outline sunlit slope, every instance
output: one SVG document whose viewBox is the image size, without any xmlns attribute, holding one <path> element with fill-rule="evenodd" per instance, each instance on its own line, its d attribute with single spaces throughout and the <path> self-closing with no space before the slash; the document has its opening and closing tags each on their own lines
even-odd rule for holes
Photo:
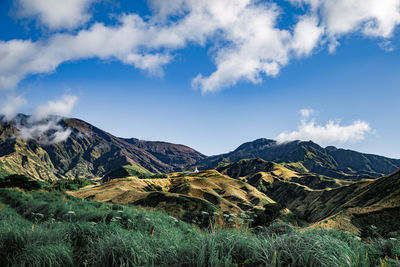
<svg viewBox="0 0 400 267">
<path fill-rule="evenodd" d="M 330 224 L 339 227 L 337 221 L 348 224 L 350 228 L 354 226 L 362 232 L 369 231 L 378 231 L 382 234 L 387 234 L 390 232 L 400 231 L 400 170 L 390 175 L 374 180 L 364 180 L 332 189 L 318 190 L 314 190 L 304 186 L 289 182 L 279 181 L 265 191 L 270 197 L 288 208 L 301 218 L 306 220 L 311 223 L 316 223 L 320 226 L 330 226 Z"/>
<path fill-rule="evenodd" d="M 257 159 L 244 159 L 234 163 L 221 167 L 217 168 L 218 171 L 231 177 L 240 179 L 262 190 L 266 190 L 266 187 L 271 187 L 277 180 L 296 183 L 301 185 L 305 185 L 311 188 L 316 189 L 334 188 L 351 182 L 332 178 L 321 175 L 311 174 L 313 173 L 301 172 L 295 171 L 275 162 L 270 162 L 259 158 Z"/>
<path fill-rule="evenodd" d="M 221 174 L 214 170 L 204 171 L 204 172 L 188 174 L 180 173 L 173 173 L 168 175 L 168 178 L 156 179 L 140 179 L 133 177 L 118 179 L 114 179 L 106 183 L 97 186 L 74 192 L 69 192 L 72 196 L 98 201 L 109 202 L 121 204 L 133 204 L 143 206 L 163 209 L 167 211 L 171 214 L 180 218 L 188 219 L 189 216 L 201 214 L 202 211 L 207 213 L 220 212 L 224 212 L 228 214 L 239 214 L 245 211 L 263 210 L 265 205 L 276 203 L 264 194 L 252 186 L 242 181 Z"/>
</svg>

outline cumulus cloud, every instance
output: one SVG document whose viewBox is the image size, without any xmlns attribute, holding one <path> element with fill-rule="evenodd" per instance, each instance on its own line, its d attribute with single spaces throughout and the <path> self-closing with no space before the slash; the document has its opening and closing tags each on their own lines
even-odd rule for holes
<svg viewBox="0 0 400 267">
<path fill-rule="evenodd" d="M 1 103 L 0 112 L 0 114 L 4 115 L 4 120 L 9 121 L 14 119 L 18 112 L 23 106 L 27 104 L 27 103 L 26 99 L 20 96 L 16 96 L 10 95 Z"/>
<path fill-rule="evenodd" d="M 319 19 L 315 16 L 303 16 L 295 26 L 294 31 L 293 38 L 291 42 L 293 51 L 298 57 L 310 55 L 313 50 L 318 44 L 322 37 L 324 32 L 324 28 L 319 25 Z"/>
<path fill-rule="evenodd" d="M 39 23 L 52 30 L 67 29 L 73 29 L 87 22 L 91 18 L 91 14 L 89 14 L 88 10 L 90 6 L 95 0 L 67 0 L 63 1 L 57 0 L 15 0 L 15 4 L 17 8 L 17 13 L 18 17 L 23 18 L 37 19 Z"/>
<path fill-rule="evenodd" d="M 339 43 L 337 39 L 346 34 L 353 33 L 359 31 L 366 36 L 375 37 L 388 38 L 392 37 L 393 32 L 400 22 L 400 0 L 310 0 L 288 0 L 294 4 L 305 4 L 310 6 L 313 14 L 319 14 L 322 21 L 322 25 L 326 29 L 327 37 L 330 41 L 330 49 L 332 52 Z"/>
<path fill-rule="evenodd" d="M 367 122 L 359 120 L 354 121 L 352 124 L 347 125 L 343 125 L 338 121 L 329 121 L 324 125 L 318 125 L 314 119 L 308 120 L 303 118 L 297 130 L 290 132 L 283 132 L 279 134 L 275 139 L 279 142 L 284 142 L 296 140 L 311 140 L 318 143 L 323 144 L 335 142 L 344 143 L 346 142 L 359 141 L 364 139 L 366 134 L 371 132 L 372 130 L 370 126 Z M 307 110 L 304 117 L 308 117 L 310 115 Z"/>
<path fill-rule="evenodd" d="M 147 17 L 142 17 L 136 14 L 123 14 L 117 17 L 118 21 L 110 26 L 99 22 L 92 23 L 89 27 L 73 33 L 56 33 L 47 38 L 36 41 L 26 40 L 0 41 L 0 88 L 13 88 L 28 75 L 54 72 L 61 63 L 90 58 L 98 58 L 106 60 L 116 60 L 157 75 L 162 75 L 164 65 L 168 64 L 174 59 L 174 52 L 190 45 L 211 46 L 210 53 L 216 69 L 210 74 L 199 73 L 192 81 L 192 86 L 206 92 L 216 91 L 222 88 L 232 86 L 241 80 L 256 84 L 263 81 L 264 77 L 278 75 L 282 67 L 286 66 L 292 58 L 300 58 L 310 56 L 315 49 L 327 43 L 332 52 L 338 44 L 341 36 L 356 32 L 369 36 L 384 38 L 385 42 L 380 41 L 381 44 L 388 44 L 387 39 L 391 37 L 395 28 L 400 22 L 399 0 L 289 0 L 295 5 L 304 5 L 311 6 L 287 29 L 280 28 L 278 22 L 283 11 L 276 3 L 269 1 L 241 0 L 170 0 L 148 0 L 152 15 Z M 87 8 L 79 9 L 78 14 L 85 14 Z M 34 0 L 31 5 L 36 5 L 38 0 Z"/>
<path fill-rule="evenodd" d="M 49 73 L 54 71 L 61 63 L 76 60 L 96 57 L 103 59 L 116 59 L 126 64 L 133 65 L 137 68 L 146 70 L 152 73 L 160 73 L 160 66 L 167 63 L 171 60 L 171 56 L 167 53 L 162 54 L 158 53 L 146 53 L 141 50 L 140 46 L 149 45 L 150 36 L 146 36 L 146 30 L 148 35 L 152 35 L 149 30 L 141 18 L 135 15 L 125 15 L 120 18 L 119 25 L 107 27 L 101 23 L 97 23 L 87 30 L 81 30 L 76 34 L 60 33 L 52 35 L 49 39 L 33 42 L 30 40 L 13 40 L 6 42 L 0 41 L 0 79 L 0 87 L 7 88 L 12 88 L 16 86 L 20 80 L 24 78 L 29 74 Z M 154 42 L 153 45 L 158 46 Z"/>
</svg>

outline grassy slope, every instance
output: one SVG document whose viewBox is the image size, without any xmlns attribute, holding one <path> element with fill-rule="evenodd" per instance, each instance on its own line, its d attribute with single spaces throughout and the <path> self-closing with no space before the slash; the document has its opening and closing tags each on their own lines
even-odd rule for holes
<svg viewBox="0 0 400 267">
<path fill-rule="evenodd" d="M 388 240 L 372 240 L 366 243 L 352 234 L 330 230 L 315 229 L 299 231 L 286 224 L 274 224 L 257 232 L 229 229 L 202 231 L 195 227 L 161 213 L 145 211 L 136 207 L 87 201 L 59 194 L 40 192 L 22 192 L 11 189 L 0 189 L 0 261 L 3 266 L 170 266 L 377 266 L 395 266 L 397 257 L 400 253 L 400 241 L 396 238 Z"/>
<path fill-rule="evenodd" d="M 390 175 L 374 180 L 365 180 L 348 185 L 333 189 L 319 190 L 313 190 L 307 187 L 292 183 L 280 181 L 266 191 L 265 193 L 278 202 L 286 206 L 296 214 L 310 222 L 315 223 L 319 226 L 337 226 L 341 227 L 347 224 L 350 229 L 359 231 L 365 235 L 375 232 L 381 235 L 389 235 L 391 232 L 400 231 L 400 170 Z"/>
<path fill-rule="evenodd" d="M 202 219 L 204 211 L 210 214 L 218 211 L 219 215 L 215 216 L 215 220 L 220 222 L 223 218 L 222 212 L 239 214 L 245 211 L 261 211 L 265 209 L 264 206 L 275 202 L 253 187 L 242 181 L 225 176 L 214 170 L 197 173 L 193 173 L 188 175 L 184 173 L 173 173 L 168 175 L 168 178 L 156 179 L 140 179 L 133 177 L 119 179 L 115 179 L 103 184 L 83 190 L 68 193 L 74 196 L 97 201 L 109 202 L 121 204 L 135 204 L 143 206 L 162 209 L 179 218 L 189 221 Z"/>
<path fill-rule="evenodd" d="M 230 176 L 247 182 L 290 210 L 300 219 L 313 224 L 313 227 L 319 226 L 360 232 L 363 236 L 374 234 L 388 236 L 393 232 L 400 231 L 400 170 L 391 175 L 374 180 L 365 180 L 358 182 L 344 181 L 321 176 L 295 172 L 279 164 L 258 159 L 240 160 L 240 161 L 217 169 Z"/>
<path fill-rule="evenodd" d="M 353 182 L 343 180 L 335 179 L 321 175 L 303 172 L 298 172 L 276 163 L 263 160 L 264 159 L 244 159 L 234 163 L 226 165 L 227 166 L 217 168 L 220 172 L 233 178 L 237 178 L 247 182 L 262 191 L 266 191 L 268 187 L 272 187 L 275 182 L 281 181 L 293 183 L 306 186 L 312 189 L 318 189 L 335 188 L 346 184 L 350 184 Z"/>
</svg>

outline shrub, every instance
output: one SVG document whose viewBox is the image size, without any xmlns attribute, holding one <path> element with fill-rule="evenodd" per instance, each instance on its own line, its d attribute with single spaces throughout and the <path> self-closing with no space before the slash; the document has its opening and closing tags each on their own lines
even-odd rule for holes
<svg viewBox="0 0 400 267">
<path fill-rule="evenodd" d="M 2 188 L 13 187 L 17 187 L 23 189 L 30 190 L 49 189 L 51 185 L 45 182 L 44 182 L 31 179 L 23 175 L 19 175 L 13 174 L 14 175 L 9 175 L 2 179 L 0 179 L 0 187 Z"/>
<path fill-rule="evenodd" d="M 86 179 L 77 178 L 75 179 L 70 179 L 58 180 L 53 184 L 52 188 L 55 190 L 63 192 L 69 190 L 77 190 L 83 187 L 93 184 L 90 180 Z"/>
</svg>

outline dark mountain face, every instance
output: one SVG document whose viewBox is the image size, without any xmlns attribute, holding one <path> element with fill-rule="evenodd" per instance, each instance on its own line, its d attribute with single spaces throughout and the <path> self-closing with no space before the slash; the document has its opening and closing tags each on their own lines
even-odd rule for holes
<svg viewBox="0 0 400 267">
<path fill-rule="evenodd" d="M 289 142 L 280 144 L 273 140 L 265 139 L 258 139 L 252 142 L 244 143 L 232 152 L 207 158 L 199 161 L 196 165 L 201 169 L 205 169 L 214 168 L 243 159 L 254 158 L 260 158 L 268 161 L 272 161 L 282 163 L 286 166 L 297 171 L 306 172 L 311 172 L 336 178 L 347 179 L 376 178 L 393 172 L 400 168 L 400 160 L 396 159 L 392 159 L 380 156 L 360 153 L 355 151 L 340 149 L 331 146 L 324 148 L 310 141 L 306 142 L 298 141 Z"/>
<path fill-rule="evenodd" d="M 169 143 L 157 141 L 147 141 L 141 140 L 134 138 L 129 139 L 125 139 L 123 140 L 137 147 L 146 151 L 154 156 L 163 162 L 175 167 L 174 171 L 178 171 L 183 170 L 188 166 L 195 164 L 196 162 L 205 158 L 205 156 L 191 148 L 183 145 Z"/>
<path fill-rule="evenodd" d="M 130 165 L 136 168 L 138 172 L 145 172 L 164 173 L 183 170 L 188 166 L 201 159 L 206 158 L 202 154 L 186 146 L 160 142 L 141 141 L 137 139 L 125 139 L 116 137 L 81 120 L 75 119 L 64 119 L 57 122 L 61 129 L 69 129 L 70 133 L 69 137 L 63 142 L 41 144 L 41 140 L 25 140 L 19 137 L 20 131 L 15 122 L 3 122 L 0 126 L 0 175 L 4 176 L 11 173 L 25 174 L 37 179 L 49 179 L 82 177 L 86 178 L 101 177 L 108 173 L 125 165 Z M 24 123 L 26 117 L 17 123 Z M 49 136 L 53 133 L 45 133 Z"/>
</svg>

